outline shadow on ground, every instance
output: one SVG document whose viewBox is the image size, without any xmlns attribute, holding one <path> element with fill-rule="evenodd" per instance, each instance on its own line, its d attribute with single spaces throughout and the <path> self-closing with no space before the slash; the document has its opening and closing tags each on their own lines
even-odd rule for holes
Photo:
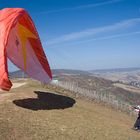
<svg viewBox="0 0 140 140">
<path fill-rule="evenodd" d="M 75 104 L 75 100 L 72 98 L 65 96 L 59 95 L 52 93 L 40 91 L 34 91 L 35 94 L 37 94 L 38 98 L 31 98 L 16 100 L 13 101 L 14 104 L 21 107 L 28 109 L 35 110 L 44 110 L 59 109 L 63 109 L 71 107 Z"/>
</svg>

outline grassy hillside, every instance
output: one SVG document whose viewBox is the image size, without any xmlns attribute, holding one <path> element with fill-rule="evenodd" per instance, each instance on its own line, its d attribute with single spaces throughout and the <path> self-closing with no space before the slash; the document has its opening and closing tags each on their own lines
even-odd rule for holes
<svg viewBox="0 0 140 140">
<path fill-rule="evenodd" d="M 69 93 L 55 93 L 54 89 L 48 88 L 50 89 L 43 88 L 38 82 L 34 82 L 30 81 L 28 84 L 16 89 L 12 89 L 10 93 L 5 93 L 0 95 L 0 139 L 3 140 L 49 140 L 102 140 L 140 140 L 140 133 L 135 131 L 131 130 L 135 119 L 135 117 L 131 117 L 121 112 L 114 110 L 111 108 L 98 103 L 90 102 L 83 99 L 76 99 Z"/>
<path fill-rule="evenodd" d="M 113 97 L 119 101 L 123 102 L 127 102 L 128 104 L 135 105 L 140 104 L 140 94 L 138 92 L 127 90 L 121 87 L 114 85 L 114 83 L 112 81 L 104 79 L 99 77 L 84 75 L 63 75 L 56 78 L 60 81 L 63 81 L 64 83 L 68 82 L 69 83 L 73 83 L 79 87 L 85 89 L 95 91 L 97 91 L 99 94 L 104 93 L 108 95 L 112 95 Z"/>
</svg>

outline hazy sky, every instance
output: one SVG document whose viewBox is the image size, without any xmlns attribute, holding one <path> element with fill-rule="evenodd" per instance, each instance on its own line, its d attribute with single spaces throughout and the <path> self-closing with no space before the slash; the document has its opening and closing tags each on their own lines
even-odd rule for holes
<svg viewBox="0 0 140 140">
<path fill-rule="evenodd" d="M 38 31 L 46 54 L 51 67 L 51 68 L 68 69 L 80 69 L 85 70 L 98 69 L 132 67 L 140 67 L 140 4 L 140 0 L 0 0 L 0 9 L 7 7 L 20 7 L 24 8 L 28 11 L 36 25 Z M 9 69 L 12 71 L 16 68 L 9 64 Z"/>
</svg>

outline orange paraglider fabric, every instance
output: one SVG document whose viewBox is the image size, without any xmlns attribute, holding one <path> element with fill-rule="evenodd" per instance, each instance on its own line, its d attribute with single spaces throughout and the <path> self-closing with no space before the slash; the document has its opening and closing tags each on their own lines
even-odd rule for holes
<svg viewBox="0 0 140 140">
<path fill-rule="evenodd" d="M 45 83 L 50 82 L 52 78 L 52 76 L 49 64 L 45 54 L 42 47 L 40 39 L 34 24 L 31 18 L 27 12 L 24 9 L 20 8 L 6 8 L 2 10 L 0 10 L 0 88 L 4 90 L 9 90 L 12 86 L 12 84 L 8 77 L 8 73 L 7 58 L 9 58 L 17 67 L 21 69 L 30 76 L 30 77 Z"/>
</svg>

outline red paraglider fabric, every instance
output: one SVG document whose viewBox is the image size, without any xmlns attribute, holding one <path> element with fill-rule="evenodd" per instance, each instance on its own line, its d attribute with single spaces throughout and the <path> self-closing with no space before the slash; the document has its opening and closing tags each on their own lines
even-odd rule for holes
<svg viewBox="0 0 140 140">
<path fill-rule="evenodd" d="M 9 90 L 12 86 L 12 84 L 8 77 L 8 73 L 7 58 L 9 58 L 17 67 L 21 69 L 30 76 L 30 77 L 45 83 L 49 82 L 52 78 L 52 76 L 49 64 L 41 44 L 38 33 L 32 20 L 28 13 L 23 9 L 21 8 L 6 8 L 2 10 L 0 10 L 0 88 L 4 90 Z"/>
</svg>

